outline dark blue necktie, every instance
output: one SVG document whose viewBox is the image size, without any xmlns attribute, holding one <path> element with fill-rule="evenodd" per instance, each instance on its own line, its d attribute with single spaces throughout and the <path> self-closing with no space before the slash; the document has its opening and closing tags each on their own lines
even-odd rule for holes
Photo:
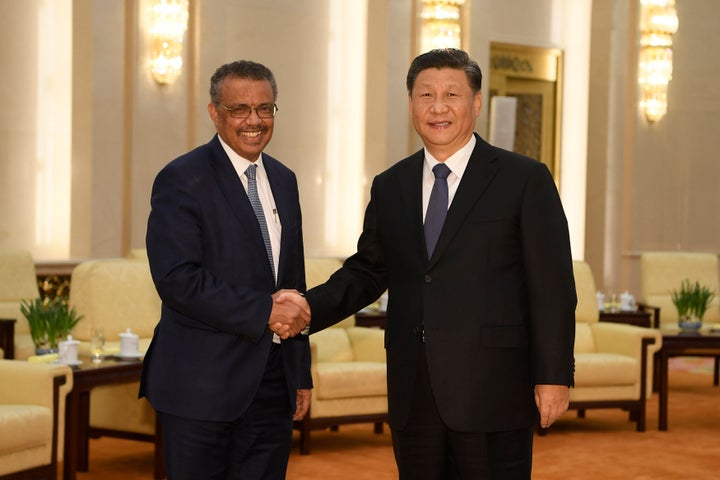
<svg viewBox="0 0 720 480">
<path fill-rule="evenodd" d="M 431 257 L 436 245 L 445 220 L 448 208 L 448 189 L 447 178 L 451 171 L 444 163 L 438 163 L 433 169 L 435 180 L 431 192 L 425 219 L 424 229 L 428 258 Z"/>
<path fill-rule="evenodd" d="M 249 199 L 258 221 L 273 276 L 275 276 L 275 271 L 271 244 L 269 232 L 263 210 L 262 204 L 259 197 L 257 187 L 256 174 L 257 164 L 252 164 L 246 169 L 245 173 L 248 179 L 248 191 L 247 191 Z"/>
</svg>

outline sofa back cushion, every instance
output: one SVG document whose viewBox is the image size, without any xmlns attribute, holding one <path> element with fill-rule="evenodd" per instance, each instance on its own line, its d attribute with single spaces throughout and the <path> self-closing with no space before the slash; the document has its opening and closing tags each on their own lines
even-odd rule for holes
<svg viewBox="0 0 720 480">
<path fill-rule="evenodd" d="M 14 249 L 0 249 L 0 318 L 10 318 L 17 319 L 14 328 L 15 333 L 29 333 L 29 324 L 21 313 L 20 308 L 22 299 L 31 300 L 39 297 L 39 292 L 34 261 L 29 251 Z"/>
<path fill-rule="evenodd" d="M 153 283 L 147 261 L 114 258 L 84 261 L 73 270 L 71 282 L 70 303 L 83 318 L 73 331 L 73 336 L 81 340 L 89 340 L 92 327 L 102 327 L 107 340 L 112 341 L 120 340 L 118 335 L 129 328 L 142 339 L 152 337 L 154 328 L 160 318 L 161 302 Z"/>
<path fill-rule="evenodd" d="M 596 288 L 592 272 L 589 265 L 585 261 L 573 260 L 573 267 L 578 301 L 575 312 L 576 322 L 588 324 L 599 322 L 599 313 L 596 295 Z"/>
<path fill-rule="evenodd" d="M 595 345 L 592 331 L 591 324 L 577 322 L 576 325 L 574 349 L 574 353 L 590 353 L 595 352 Z"/>
<path fill-rule="evenodd" d="M 305 263 L 306 285 L 308 290 L 316 286 L 326 282 L 335 271 L 342 267 L 342 261 L 337 258 L 331 257 L 319 257 L 315 258 L 306 258 Z M 346 328 L 355 326 L 355 318 L 353 314 L 335 325 L 330 328 Z"/>
<path fill-rule="evenodd" d="M 310 335 L 310 341 L 316 345 L 317 360 L 319 363 L 328 362 L 349 362 L 354 360 L 353 350 L 348 336 L 344 328 L 329 328 Z"/>
</svg>

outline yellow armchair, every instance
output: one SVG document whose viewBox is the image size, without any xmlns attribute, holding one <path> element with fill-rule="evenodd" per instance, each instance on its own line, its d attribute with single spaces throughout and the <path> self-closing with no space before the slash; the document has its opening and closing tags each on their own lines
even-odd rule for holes
<svg viewBox="0 0 720 480">
<path fill-rule="evenodd" d="M 578 301 L 576 312 L 575 367 L 575 387 L 570 390 L 570 408 L 578 410 L 579 416 L 584 416 L 586 409 L 601 408 L 621 408 L 630 412 L 631 419 L 637 421 L 637 431 L 645 431 L 646 403 L 647 397 L 652 394 L 652 360 L 654 353 L 660 349 L 662 342 L 662 336 L 657 330 L 629 325 L 599 321 L 599 313 L 595 294 L 596 290 L 592 272 L 588 264 L 582 261 L 573 261 Z"/>
<path fill-rule="evenodd" d="M 374 423 L 376 433 L 383 432 L 383 423 L 387 421 L 387 402 L 386 361 L 384 345 L 384 330 L 355 326 L 355 320 L 352 316 L 332 327 L 311 335 L 311 369 L 314 385 L 309 412 L 304 419 L 295 423 L 295 428 L 300 431 L 300 454 L 310 454 L 310 432 L 317 429 L 336 428 L 341 424 L 358 423 Z M 340 260 L 329 258 L 305 259 L 306 275 L 308 288 L 324 282 L 341 264 Z"/>
<path fill-rule="evenodd" d="M 119 353 L 119 334 L 129 328 L 139 336 L 139 350 L 142 354 L 147 350 L 155 327 L 160 318 L 161 302 L 153 284 L 147 259 L 110 258 L 90 260 L 80 263 L 73 271 L 71 281 L 70 303 L 83 318 L 72 331 L 73 337 L 80 341 L 80 354 L 89 355 L 92 328 L 102 328 L 106 339 L 106 354 Z M 159 438 L 156 434 L 156 418 L 154 410 L 146 399 L 138 399 L 139 383 L 97 387 L 91 391 L 90 427 L 92 435 L 105 435 L 150 441 L 154 441 L 159 450 Z"/>
<path fill-rule="evenodd" d="M 57 474 L 58 461 L 62 459 L 62 449 L 64 434 L 65 399 L 73 384 L 73 376 L 70 368 L 64 365 L 40 363 L 12 360 L 0 360 L 0 382 L 3 386 L 0 390 L 0 429 L 3 433 L 0 437 L 0 480 L 16 480 L 55 479 Z"/>
</svg>

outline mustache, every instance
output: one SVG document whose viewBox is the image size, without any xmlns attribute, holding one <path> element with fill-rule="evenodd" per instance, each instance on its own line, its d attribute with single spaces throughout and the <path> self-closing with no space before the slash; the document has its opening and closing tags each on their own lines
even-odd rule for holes
<svg viewBox="0 0 720 480">
<path fill-rule="evenodd" d="M 237 134 L 240 134 L 244 132 L 251 133 L 255 133 L 259 132 L 263 133 L 267 131 L 267 127 L 263 126 L 259 126 L 255 127 L 250 127 L 238 128 L 236 131 Z"/>
</svg>

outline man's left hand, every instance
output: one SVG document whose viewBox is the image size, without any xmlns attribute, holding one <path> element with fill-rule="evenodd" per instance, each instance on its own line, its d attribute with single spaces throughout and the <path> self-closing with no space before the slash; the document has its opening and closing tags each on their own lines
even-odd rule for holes
<svg viewBox="0 0 720 480">
<path fill-rule="evenodd" d="M 296 399 L 296 410 L 292 420 L 302 420 L 305 415 L 306 415 L 310 405 L 311 395 L 311 389 L 298 389 Z"/>
<path fill-rule="evenodd" d="M 562 414 L 566 412 L 569 406 L 569 387 L 564 385 L 545 385 L 535 385 L 535 400 L 540 416 L 540 424 L 541 428 L 549 428 Z"/>
</svg>

